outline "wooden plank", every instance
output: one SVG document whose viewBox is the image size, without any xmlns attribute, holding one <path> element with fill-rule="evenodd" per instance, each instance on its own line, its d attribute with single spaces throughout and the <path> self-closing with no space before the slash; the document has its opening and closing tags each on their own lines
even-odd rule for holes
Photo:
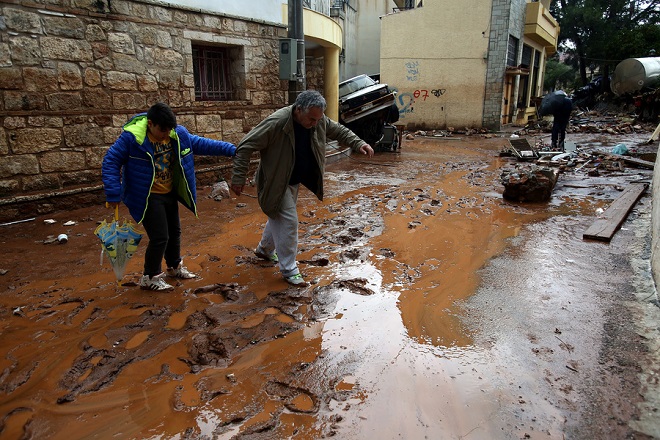
<svg viewBox="0 0 660 440">
<path fill-rule="evenodd" d="M 623 161 L 626 163 L 637 166 L 650 169 L 654 169 L 655 162 L 653 162 L 635 158 L 627 156 L 619 155 L 611 153 L 607 153 L 607 155 Z"/>
<path fill-rule="evenodd" d="M 603 241 L 610 241 L 613 236 L 625 220 L 628 214 L 648 187 L 647 183 L 632 183 L 611 204 L 605 211 L 600 218 L 595 221 L 583 234 L 583 239 L 591 239 Z"/>
<path fill-rule="evenodd" d="M 658 135 L 660 134 L 660 123 L 659 123 L 647 142 L 648 143 L 650 143 L 655 140 L 658 139 Z"/>
</svg>

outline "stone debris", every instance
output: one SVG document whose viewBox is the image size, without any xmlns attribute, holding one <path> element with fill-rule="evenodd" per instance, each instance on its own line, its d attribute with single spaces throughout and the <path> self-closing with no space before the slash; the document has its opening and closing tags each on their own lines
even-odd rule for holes
<svg viewBox="0 0 660 440">
<path fill-rule="evenodd" d="M 525 166 L 512 170 L 505 170 L 501 175 L 500 179 L 504 187 L 503 197 L 508 200 L 523 202 L 540 202 L 549 200 L 558 179 L 559 173 L 557 169 L 546 167 L 539 167 L 535 165 Z"/>
<path fill-rule="evenodd" d="M 208 197 L 213 199 L 217 201 L 220 201 L 224 199 L 230 199 L 231 197 L 229 189 L 227 182 L 223 180 L 214 184 L 212 188 L 211 192 Z"/>
</svg>

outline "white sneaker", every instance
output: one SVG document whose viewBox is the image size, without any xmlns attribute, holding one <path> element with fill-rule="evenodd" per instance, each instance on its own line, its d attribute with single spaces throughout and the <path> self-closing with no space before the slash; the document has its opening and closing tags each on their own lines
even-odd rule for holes
<svg viewBox="0 0 660 440">
<path fill-rule="evenodd" d="M 196 274 L 190 272 L 183 264 L 183 260 L 181 260 L 177 268 L 167 268 L 166 272 L 168 276 L 181 279 L 190 279 L 198 277 Z"/>
<path fill-rule="evenodd" d="M 173 289 L 175 288 L 163 280 L 164 273 L 162 273 L 151 277 L 147 275 L 143 275 L 140 281 L 140 288 L 144 290 L 164 291 Z"/>
</svg>

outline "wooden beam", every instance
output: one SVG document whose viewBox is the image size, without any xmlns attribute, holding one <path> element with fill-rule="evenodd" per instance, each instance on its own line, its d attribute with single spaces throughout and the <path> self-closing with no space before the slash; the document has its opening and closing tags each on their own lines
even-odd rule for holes
<svg viewBox="0 0 660 440">
<path fill-rule="evenodd" d="M 583 234 L 583 239 L 591 239 L 609 242 L 615 233 L 620 227 L 633 207 L 641 197 L 648 187 L 647 183 L 632 183 L 611 204 L 605 211 L 600 218 L 595 221 Z"/>
<path fill-rule="evenodd" d="M 650 169 L 654 169 L 655 162 L 653 162 L 627 156 L 610 153 L 606 153 L 607 156 L 610 156 L 623 161 L 628 164 L 633 165 L 644 168 Z"/>
<path fill-rule="evenodd" d="M 659 123 L 647 142 L 648 143 L 650 143 L 657 139 L 658 139 L 658 135 L 660 134 L 660 123 Z"/>
</svg>

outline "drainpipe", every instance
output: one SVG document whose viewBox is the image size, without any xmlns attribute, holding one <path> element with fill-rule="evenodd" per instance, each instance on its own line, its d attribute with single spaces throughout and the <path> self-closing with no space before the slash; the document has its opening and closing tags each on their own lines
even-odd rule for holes
<svg viewBox="0 0 660 440">
<path fill-rule="evenodd" d="M 289 15 L 288 20 L 289 26 L 288 33 L 288 37 L 297 41 L 297 79 L 294 81 L 289 81 L 289 103 L 292 104 L 295 100 L 298 94 L 306 89 L 305 60 L 305 49 L 303 23 L 303 5 L 302 0 L 289 0 L 288 5 L 288 11 Z"/>
</svg>

